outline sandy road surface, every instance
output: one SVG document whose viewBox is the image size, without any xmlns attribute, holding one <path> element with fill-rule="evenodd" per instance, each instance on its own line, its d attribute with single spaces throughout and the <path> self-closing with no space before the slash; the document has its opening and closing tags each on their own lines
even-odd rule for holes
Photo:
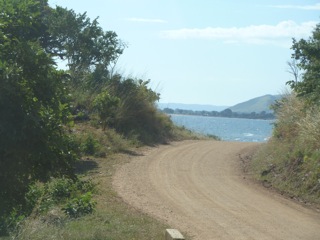
<svg viewBox="0 0 320 240">
<path fill-rule="evenodd" d="M 263 188 L 251 183 L 244 178 L 240 169 L 239 153 L 244 153 L 248 148 L 253 147 L 254 143 L 238 143 L 207 141 L 193 141 L 178 143 L 149 150 L 141 157 L 135 157 L 127 164 L 121 167 L 117 172 L 113 180 L 114 187 L 123 199 L 132 206 L 165 221 L 172 227 L 187 233 L 195 239 L 217 239 L 221 240 L 260 239 L 316 240 L 320 239 L 320 214 L 316 212 L 303 207 Z"/>
</svg>

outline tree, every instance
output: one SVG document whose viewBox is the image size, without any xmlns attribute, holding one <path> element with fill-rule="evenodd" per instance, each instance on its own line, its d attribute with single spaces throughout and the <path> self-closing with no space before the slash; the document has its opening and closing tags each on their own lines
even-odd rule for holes
<svg viewBox="0 0 320 240">
<path fill-rule="evenodd" d="M 81 14 L 77 14 L 72 10 L 60 7 L 55 8 L 57 9 L 52 9 L 47 19 L 48 29 L 54 40 L 49 51 L 62 59 L 67 60 L 72 80 L 77 84 L 85 83 L 85 81 L 89 81 L 89 86 L 93 88 L 97 87 L 101 87 L 101 84 L 106 82 L 107 79 L 111 78 L 114 70 L 114 67 L 119 57 L 123 52 L 125 45 L 118 37 L 116 33 L 112 31 L 105 31 L 99 26 L 98 17 L 92 21 L 86 16 L 86 13 Z M 89 73 L 95 73 L 91 76 Z"/>
<path fill-rule="evenodd" d="M 71 94 L 72 108 L 71 110 L 73 114 L 86 115 L 94 111 L 93 101 L 99 93 L 104 90 L 106 85 L 113 77 L 116 64 L 126 45 L 120 40 L 115 32 L 111 31 L 104 31 L 98 23 L 98 18 L 91 20 L 87 17 L 86 13 L 78 14 L 71 10 L 57 6 L 55 9 L 50 9 L 45 19 L 50 35 L 48 42 L 50 42 L 49 47 L 46 48 L 47 52 L 61 61 L 66 62 L 70 79 L 68 86 Z"/>
<path fill-rule="evenodd" d="M 293 44 L 292 48 L 294 52 L 292 55 L 292 57 L 297 63 L 298 68 L 303 71 L 302 76 L 302 81 L 296 81 L 294 80 L 287 82 L 299 97 L 305 98 L 309 104 L 320 104 L 320 24 L 318 24 L 314 30 L 311 37 L 307 40 L 303 39 L 297 41 L 293 38 Z"/>
<path fill-rule="evenodd" d="M 289 65 L 289 69 L 288 71 L 294 78 L 295 79 L 291 80 L 293 84 L 297 84 L 299 80 L 300 76 L 299 72 L 299 68 L 295 59 L 292 60 L 287 62 L 288 67 Z"/>
<path fill-rule="evenodd" d="M 69 120 L 69 106 L 66 88 L 66 72 L 56 70 L 55 63 L 47 50 L 51 47 L 48 34 L 48 27 L 45 23 L 45 13 L 48 9 L 47 0 L 32 0 L 22 1 L 16 0 L 10 1 L 0 0 L 0 8 L 2 12 L 0 17 L 0 216 L 5 215 L 10 206 L 24 203 L 24 195 L 28 188 L 29 184 L 37 180 L 45 181 L 52 176 L 65 175 L 72 175 L 72 165 L 76 156 L 73 151 L 72 144 L 64 129 Z"/>
</svg>

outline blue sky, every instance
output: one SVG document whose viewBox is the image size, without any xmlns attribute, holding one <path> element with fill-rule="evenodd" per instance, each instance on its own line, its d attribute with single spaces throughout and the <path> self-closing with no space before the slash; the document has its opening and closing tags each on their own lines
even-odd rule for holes
<svg viewBox="0 0 320 240">
<path fill-rule="evenodd" d="M 120 39 L 128 45 L 117 64 L 117 70 L 121 73 L 126 75 L 146 79 L 151 79 L 151 87 L 162 95 L 160 102 L 190 103 L 231 106 L 249 99 L 267 94 L 278 94 L 284 91 L 286 81 L 291 79 L 286 62 L 290 60 L 292 39 L 308 38 L 316 24 L 320 22 L 320 1 L 304 0 L 200 0 L 94 0 L 87 1 L 70 0 L 48 0 L 51 6 L 57 5 L 71 9 L 78 13 L 86 12 L 89 17 L 93 19 L 99 16 L 99 22 L 103 29 L 115 31 Z"/>
</svg>

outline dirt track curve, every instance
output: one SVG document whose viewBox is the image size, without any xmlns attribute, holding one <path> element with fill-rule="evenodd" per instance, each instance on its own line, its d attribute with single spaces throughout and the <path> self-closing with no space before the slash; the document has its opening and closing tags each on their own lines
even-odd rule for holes
<svg viewBox="0 0 320 240">
<path fill-rule="evenodd" d="M 224 142 L 208 141 L 188 141 L 159 147 L 150 150 L 140 157 L 134 157 L 129 163 L 122 166 L 115 174 L 113 184 L 115 189 L 126 202 L 138 209 L 166 222 L 172 227 L 187 233 L 195 239 L 204 239 L 235 240 L 245 239 L 274 240 L 278 239 L 295 240 L 320 240 L 320 214 L 258 186 L 245 179 L 240 168 L 239 154 L 257 145 L 250 143 Z"/>
</svg>

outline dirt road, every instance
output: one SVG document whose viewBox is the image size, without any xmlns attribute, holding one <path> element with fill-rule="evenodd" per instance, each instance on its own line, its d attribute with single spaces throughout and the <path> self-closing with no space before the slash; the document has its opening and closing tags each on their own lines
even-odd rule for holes
<svg viewBox="0 0 320 240">
<path fill-rule="evenodd" d="M 113 185 L 116 190 L 125 201 L 136 208 L 167 222 L 170 226 L 188 234 L 195 239 L 217 239 L 221 240 L 260 239 L 316 240 L 320 238 L 320 214 L 297 204 L 250 182 L 244 177 L 240 167 L 239 154 L 256 145 L 252 143 L 239 143 L 208 141 L 183 142 L 152 149 L 148 151 L 142 157 L 134 157 L 131 162 L 121 167 L 114 177 Z"/>
</svg>

